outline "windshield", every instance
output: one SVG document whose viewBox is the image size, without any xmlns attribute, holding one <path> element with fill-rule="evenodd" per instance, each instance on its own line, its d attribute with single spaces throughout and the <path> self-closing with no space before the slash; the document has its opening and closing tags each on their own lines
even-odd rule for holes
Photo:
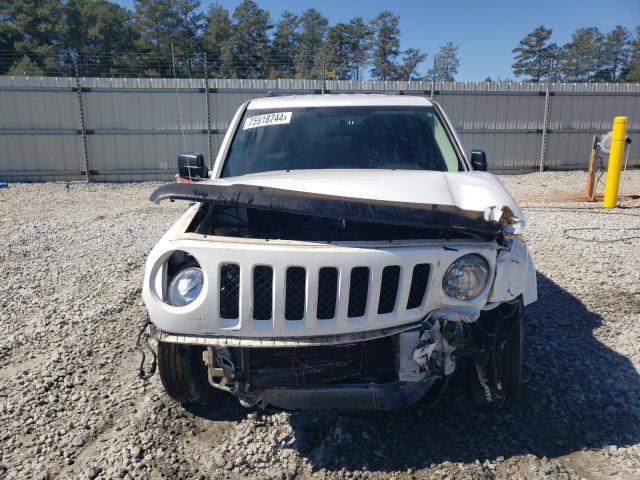
<svg viewBox="0 0 640 480">
<path fill-rule="evenodd" d="M 229 149 L 221 176 L 227 177 L 267 171 L 311 169 L 390 169 L 452 171 L 464 170 L 445 130 L 432 107 L 377 107 L 335 107 L 291 108 L 245 111 Z"/>
</svg>

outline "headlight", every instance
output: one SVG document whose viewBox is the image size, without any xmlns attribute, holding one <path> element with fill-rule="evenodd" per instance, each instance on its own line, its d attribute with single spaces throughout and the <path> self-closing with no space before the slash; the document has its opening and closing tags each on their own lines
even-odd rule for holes
<svg viewBox="0 0 640 480">
<path fill-rule="evenodd" d="M 204 276 L 201 268 L 191 267 L 187 267 L 176 274 L 169 284 L 168 293 L 168 303 L 173 306 L 180 307 L 185 306 L 193 302 L 200 294 L 202 290 L 204 282 Z"/>
<path fill-rule="evenodd" d="M 490 268 L 488 262 L 481 256 L 477 254 L 469 254 L 461 257 L 452 263 L 445 273 L 443 280 L 443 290 L 449 296 L 456 299 L 464 300 L 473 298 L 480 294 L 485 287 L 489 277 Z"/>
</svg>

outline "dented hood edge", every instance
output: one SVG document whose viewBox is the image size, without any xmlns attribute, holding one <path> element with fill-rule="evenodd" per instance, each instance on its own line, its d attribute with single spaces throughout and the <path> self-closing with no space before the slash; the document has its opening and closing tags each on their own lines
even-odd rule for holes
<svg viewBox="0 0 640 480">
<path fill-rule="evenodd" d="M 493 209 L 492 213 L 485 211 L 466 210 L 453 205 L 411 203 L 346 197 L 253 185 L 235 184 L 189 183 L 191 184 L 172 183 L 160 187 L 151 194 L 150 200 L 156 204 L 166 199 L 204 202 L 216 205 L 245 207 L 290 213 L 383 224 L 468 232 L 489 240 L 495 240 L 501 235 L 504 222 L 503 216 L 504 210 L 500 208 L 500 214 Z"/>
</svg>

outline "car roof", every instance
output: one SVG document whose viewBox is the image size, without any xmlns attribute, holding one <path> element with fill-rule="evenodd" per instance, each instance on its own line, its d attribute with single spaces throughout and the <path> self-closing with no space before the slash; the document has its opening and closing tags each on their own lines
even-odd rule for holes
<svg viewBox="0 0 640 480">
<path fill-rule="evenodd" d="M 306 95 L 278 96 L 259 98 L 252 100 L 247 107 L 249 110 L 262 109 L 320 107 L 379 106 L 389 106 L 412 107 L 420 106 L 424 107 L 428 107 L 433 105 L 431 101 L 425 97 L 408 95 L 357 94 L 308 94 Z"/>
</svg>

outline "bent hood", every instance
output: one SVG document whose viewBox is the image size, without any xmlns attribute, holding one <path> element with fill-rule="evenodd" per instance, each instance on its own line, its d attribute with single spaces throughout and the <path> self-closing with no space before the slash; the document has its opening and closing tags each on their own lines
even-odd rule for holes
<svg viewBox="0 0 640 480">
<path fill-rule="evenodd" d="M 244 184 L 318 194 L 326 194 L 343 197 L 404 203 L 449 205 L 468 210 L 484 211 L 488 208 L 506 206 L 518 217 L 523 220 L 522 213 L 509 193 L 495 176 L 486 172 L 442 172 L 418 170 L 368 170 L 328 169 L 326 170 L 307 170 L 267 172 L 213 180 L 211 182 L 227 185 Z"/>
<path fill-rule="evenodd" d="M 462 229 L 493 237 L 500 232 L 505 223 L 518 223 L 517 233 L 524 225 L 523 215 L 513 199 L 494 175 L 484 172 L 442 172 L 411 170 L 368 170 L 328 169 L 267 172 L 219 179 L 214 179 L 188 184 L 168 184 L 155 191 L 150 198 L 156 203 L 167 198 L 209 202 L 214 204 L 243 206 L 364 221 L 435 228 Z"/>
</svg>

